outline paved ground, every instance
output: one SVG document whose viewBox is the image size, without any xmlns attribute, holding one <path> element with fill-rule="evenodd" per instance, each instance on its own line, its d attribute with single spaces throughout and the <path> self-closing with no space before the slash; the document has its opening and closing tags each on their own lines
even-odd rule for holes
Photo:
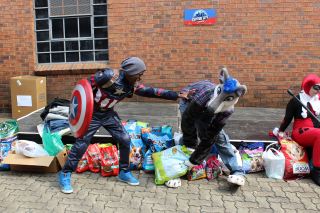
<svg viewBox="0 0 320 213">
<path fill-rule="evenodd" d="M 144 212 L 225 212 L 320 212 L 320 187 L 315 185 L 310 179 L 306 179 L 288 182 L 266 178 L 264 173 L 251 174 L 247 176 L 247 184 L 240 188 L 235 188 L 228 184 L 224 177 L 213 181 L 201 180 L 190 182 L 183 180 L 183 185 L 178 189 L 170 189 L 163 186 L 155 186 L 153 175 L 136 172 L 142 185 L 134 187 L 117 181 L 115 177 L 106 178 L 92 173 L 74 174 L 72 179 L 75 190 L 74 194 L 67 195 L 60 193 L 55 174 L 39 174 L 8 172 L 0 172 L 0 212 L 117 212 L 123 212 L 127 213 Z M 278 125 L 283 115 L 283 109 L 239 108 L 226 127 L 227 132 L 235 139 L 254 139 L 267 139 L 267 131 Z M 176 105 L 169 105 L 166 109 L 162 105 L 146 104 L 142 107 L 136 103 L 119 105 L 119 115 L 125 119 L 132 118 L 150 122 L 154 125 L 163 124 L 171 124 L 178 130 L 179 117 Z M 38 124 L 30 120 L 25 123 Z M 1 119 L 9 115 L 0 115 Z"/>
<path fill-rule="evenodd" d="M 265 213 L 270 212 L 320 212 L 320 188 L 312 183 L 310 179 L 305 179 L 297 181 L 287 182 L 265 178 L 263 173 L 255 174 L 251 174 L 247 176 L 247 185 L 237 189 L 229 185 L 224 178 L 209 182 L 206 180 L 201 180 L 190 182 L 184 180 L 182 186 L 178 189 L 170 189 L 163 186 L 155 186 L 153 175 L 147 174 L 138 174 L 141 182 L 141 186 L 131 186 L 117 181 L 115 177 L 109 177 L 105 178 L 93 173 L 76 174 L 72 177 L 75 190 L 73 194 L 67 195 L 60 193 L 55 174 L 33 174 L 9 172 L 0 172 L 0 212 L 113 212 L 118 213 L 122 212 L 126 213 L 137 212 L 191 212 L 261 212 Z"/>
</svg>

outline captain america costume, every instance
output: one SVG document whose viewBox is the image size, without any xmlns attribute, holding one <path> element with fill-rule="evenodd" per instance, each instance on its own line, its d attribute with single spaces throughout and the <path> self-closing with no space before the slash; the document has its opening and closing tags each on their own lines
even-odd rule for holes
<svg viewBox="0 0 320 213">
<path fill-rule="evenodd" d="M 121 121 L 118 115 L 114 110 L 114 106 L 125 98 L 131 98 L 134 94 L 145 97 L 166 99 L 167 100 L 177 100 L 179 96 L 177 92 L 159 88 L 147 87 L 142 84 L 131 85 L 125 77 L 125 73 L 114 70 L 107 68 L 108 69 L 101 70 L 89 77 L 88 80 L 93 90 L 94 104 L 94 111 L 92 116 L 92 120 L 86 133 L 82 138 L 78 138 L 70 151 L 67 161 L 62 170 L 64 172 L 74 172 L 80 159 L 85 152 L 90 143 L 93 136 L 100 127 L 103 126 L 119 144 L 120 156 L 120 160 L 119 165 L 120 169 L 128 169 L 129 165 L 130 137 L 121 123 Z M 104 89 L 104 84 L 109 86 Z M 112 84 L 108 84 L 111 80 Z"/>
</svg>

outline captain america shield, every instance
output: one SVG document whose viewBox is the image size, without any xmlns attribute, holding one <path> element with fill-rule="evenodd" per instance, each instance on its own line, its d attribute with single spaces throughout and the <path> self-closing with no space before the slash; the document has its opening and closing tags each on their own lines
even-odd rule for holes
<svg viewBox="0 0 320 213">
<path fill-rule="evenodd" d="M 92 119 L 93 107 L 93 94 L 91 86 L 88 81 L 89 80 L 83 79 L 78 82 L 73 91 L 72 94 L 69 113 L 69 125 L 74 137 L 79 138 L 83 136 L 86 132 Z"/>
</svg>

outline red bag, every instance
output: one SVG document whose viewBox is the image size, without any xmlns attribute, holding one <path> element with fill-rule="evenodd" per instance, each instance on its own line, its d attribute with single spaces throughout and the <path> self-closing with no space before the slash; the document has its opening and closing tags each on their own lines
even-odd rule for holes
<svg viewBox="0 0 320 213">
<path fill-rule="evenodd" d="M 118 151 L 116 146 L 114 145 L 110 146 L 104 147 L 100 147 L 101 157 L 101 175 L 104 176 L 117 176 L 119 173 L 119 166 Z"/>
<path fill-rule="evenodd" d="M 100 167 L 101 167 L 100 161 L 102 158 L 98 144 L 90 144 L 87 150 L 88 154 L 87 160 L 88 158 L 89 167 L 90 171 L 95 172 L 93 173 L 98 173 L 100 171 Z"/>
<path fill-rule="evenodd" d="M 192 169 L 188 171 L 187 176 L 187 177 L 189 181 L 201 179 L 206 178 L 206 170 L 205 172 L 206 163 L 204 160 L 203 163 L 199 165 L 196 165 L 191 168 Z"/>
<path fill-rule="evenodd" d="M 205 167 L 206 171 L 207 180 L 210 180 L 208 181 L 218 178 L 221 174 L 222 176 L 222 167 L 219 161 L 216 156 L 212 155 L 207 161 L 206 168 Z"/>
<path fill-rule="evenodd" d="M 88 156 L 87 150 L 80 160 L 76 169 L 76 170 L 77 173 L 81 173 L 86 171 L 89 170 L 89 166 L 87 158 Z"/>
<path fill-rule="evenodd" d="M 305 149 L 290 138 L 281 138 L 280 137 L 279 142 L 281 145 L 281 150 L 285 157 L 285 170 L 283 179 L 286 180 L 290 180 L 304 177 L 310 173 L 310 168 L 308 162 L 308 157 L 306 152 Z"/>
</svg>

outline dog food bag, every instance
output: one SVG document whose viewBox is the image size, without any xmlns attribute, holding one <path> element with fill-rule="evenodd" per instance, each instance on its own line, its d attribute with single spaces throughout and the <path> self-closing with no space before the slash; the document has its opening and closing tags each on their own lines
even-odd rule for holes
<svg viewBox="0 0 320 213">
<path fill-rule="evenodd" d="M 95 173 L 101 172 L 100 171 L 101 166 L 100 161 L 102 158 L 98 144 L 90 144 L 87 150 L 88 154 L 87 157 L 90 171 L 91 171 Z"/>
<path fill-rule="evenodd" d="M 187 177 L 189 181 L 201 179 L 206 178 L 206 170 L 205 172 L 206 165 L 206 161 L 202 161 L 204 162 L 202 164 L 193 166 L 188 172 Z"/>
<path fill-rule="evenodd" d="M 167 127 L 163 129 L 166 131 L 162 132 L 161 133 L 161 128 L 159 127 L 160 130 L 159 130 L 155 128 L 144 128 L 141 130 L 142 134 L 142 138 L 143 140 L 152 151 L 153 152 L 157 152 L 162 151 L 173 146 L 174 146 L 174 140 L 172 137 L 172 133 L 169 132 Z"/>
<path fill-rule="evenodd" d="M 211 181 L 217 178 L 221 175 L 222 175 L 222 167 L 218 159 L 215 155 L 211 155 L 207 160 L 205 169 L 206 173 L 207 180 Z"/>
<path fill-rule="evenodd" d="M 10 166 L 6 164 L 2 164 L 3 159 L 8 155 L 8 153 L 12 148 L 16 142 L 17 138 L 17 135 L 19 130 L 17 121 L 15 120 L 10 119 L 2 122 L 0 122 L 0 171 L 3 170 L 9 170 L 10 168 Z"/>
<path fill-rule="evenodd" d="M 141 169 L 143 160 L 143 157 L 146 150 L 146 147 L 141 138 L 141 128 L 143 128 L 143 126 L 147 126 L 147 123 L 133 121 L 129 119 L 124 127 L 129 134 L 131 139 L 130 148 L 130 154 L 129 159 L 130 157 L 130 168 L 133 169 Z"/>
<path fill-rule="evenodd" d="M 0 171 L 5 171 L 10 170 L 10 166 L 7 164 L 2 164 L 3 159 L 8 155 L 8 153 L 11 149 L 11 142 L 3 142 L 1 143 L 0 144 Z"/>
<path fill-rule="evenodd" d="M 150 148 L 146 153 L 143 160 L 142 168 L 144 172 L 149 173 L 154 173 L 154 163 L 152 157 L 152 153 L 153 153 Z"/>
<path fill-rule="evenodd" d="M 119 173 L 119 164 L 118 151 L 116 146 L 115 145 L 107 146 L 100 147 L 100 151 L 102 156 L 101 161 L 101 175 L 104 176 L 117 176 Z"/>
<path fill-rule="evenodd" d="M 155 170 L 155 183 L 159 185 L 163 184 L 167 181 L 180 177 L 186 174 L 188 169 L 188 168 L 184 163 L 184 161 L 188 160 L 191 154 L 191 152 L 187 150 L 188 149 L 184 146 L 178 145 L 175 146 L 160 152 L 153 153 L 152 156 L 154 162 Z"/>
<path fill-rule="evenodd" d="M 86 151 L 78 163 L 76 170 L 77 173 L 82 173 L 89 170 L 88 156 L 88 152 Z"/>
<path fill-rule="evenodd" d="M 264 170 L 263 163 L 262 155 L 264 150 L 264 144 L 261 142 L 254 142 L 250 143 L 242 143 L 239 148 L 239 152 L 241 156 L 243 165 L 243 169 L 245 173 L 250 173 L 262 171 Z"/>
<path fill-rule="evenodd" d="M 281 151 L 284 155 L 285 159 L 285 168 L 283 180 L 290 180 L 300 178 L 305 176 L 309 174 L 310 173 L 310 169 L 309 164 L 307 153 L 304 148 L 290 138 L 284 138 L 279 140 L 279 141 L 281 145 Z"/>
</svg>

